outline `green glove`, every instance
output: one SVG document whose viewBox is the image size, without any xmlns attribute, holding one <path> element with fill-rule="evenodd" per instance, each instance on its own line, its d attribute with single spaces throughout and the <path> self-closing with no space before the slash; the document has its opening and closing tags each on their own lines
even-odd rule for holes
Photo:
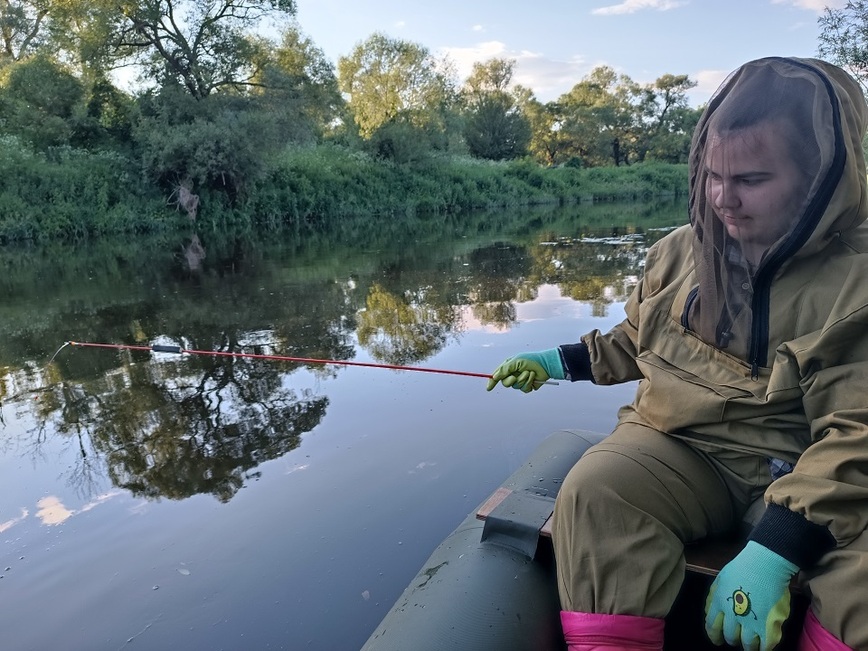
<svg viewBox="0 0 868 651">
<path fill-rule="evenodd" d="M 543 351 L 522 353 L 509 358 L 496 368 L 487 384 L 487 390 L 491 391 L 500 381 L 505 387 L 517 388 L 526 393 L 540 388 L 549 379 L 565 379 L 566 373 L 562 363 L 559 349 L 555 348 Z"/>
<path fill-rule="evenodd" d="M 725 643 L 754 651 L 765 651 L 773 649 L 781 640 L 782 625 L 790 613 L 790 579 L 800 570 L 797 566 L 755 541 L 749 541 L 743 550 L 731 561 L 723 567 L 711 587 L 706 603 L 706 631 L 711 641 L 718 645 Z"/>
</svg>

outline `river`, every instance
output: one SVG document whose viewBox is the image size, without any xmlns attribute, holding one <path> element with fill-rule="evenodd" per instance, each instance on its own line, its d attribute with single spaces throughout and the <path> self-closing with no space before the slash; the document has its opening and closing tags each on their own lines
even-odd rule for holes
<svg viewBox="0 0 868 651">
<path fill-rule="evenodd" d="M 564 382 L 527 395 L 502 388 L 487 394 L 484 379 L 469 376 L 272 360 L 271 355 L 489 373 L 508 355 L 573 342 L 592 328 L 607 329 L 622 319 L 624 300 L 639 278 L 646 247 L 686 220 L 683 205 L 584 205 L 568 209 L 429 218 L 394 218 L 382 229 L 350 222 L 332 232 L 274 233 L 197 232 L 73 245 L 28 246 L 0 250 L 0 335 L 0 627 L 4 650 L 247 649 L 358 650 L 437 544 L 506 478 L 548 433 L 563 427 L 610 431 L 618 406 L 629 401 L 636 386 L 602 387 Z M 199 351 L 239 352 L 263 357 L 237 357 L 63 345 L 69 341 L 143 347 L 159 344 Z"/>
</svg>

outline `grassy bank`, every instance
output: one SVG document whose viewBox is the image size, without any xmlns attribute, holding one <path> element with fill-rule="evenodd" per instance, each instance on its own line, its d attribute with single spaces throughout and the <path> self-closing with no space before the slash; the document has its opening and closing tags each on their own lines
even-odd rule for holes
<svg viewBox="0 0 868 651">
<path fill-rule="evenodd" d="M 116 153 L 101 152 L 93 153 L 66 147 L 53 149 L 47 153 L 36 153 L 21 145 L 14 136 L 0 136 L 0 241 L 80 239 L 115 233 L 150 232 L 170 227 L 173 217 L 159 193 L 144 184 L 129 161 Z"/>
<path fill-rule="evenodd" d="M 323 229 L 348 216 L 370 218 L 373 226 L 381 219 L 386 219 L 549 204 L 567 205 L 587 201 L 639 200 L 684 194 L 687 188 L 687 171 L 684 165 L 646 164 L 615 168 L 542 168 L 531 162 L 489 163 L 467 158 L 433 159 L 411 165 L 392 165 L 340 147 L 325 146 L 288 150 L 271 162 L 261 178 L 232 204 L 222 192 L 201 190 L 197 224 L 204 229 L 235 227 L 273 230 L 310 225 Z M 89 239 L 107 234 L 157 232 L 189 228 L 189 221 L 165 200 L 169 192 L 152 184 L 132 161 L 116 153 L 87 152 L 63 147 L 44 153 L 31 152 L 12 137 L 3 137 L 0 143 L 0 242 Z"/>
<path fill-rule="evenodd" d="M 687 171 L 684 165 L 648 164 L 614 168 L 543 168 L 528 160 L 503 163 L 483 162 L 468 158 L 432 160 L 420 164 L 399 166 L 380 162 L 356 153 L 332 147 L 320 147 L 315 149 L 288 151 L 276 163 L 270 174 L 251 197 L 245 211 L 263 224 L 273 225 L 315 221 L 328 221 L 350 215 L 363 216 L 457 213 L 472 210 L 552 204 L 570 204 L 586 201 L 638 200 L 683 194 L 687 188 Z"/>
</svg>

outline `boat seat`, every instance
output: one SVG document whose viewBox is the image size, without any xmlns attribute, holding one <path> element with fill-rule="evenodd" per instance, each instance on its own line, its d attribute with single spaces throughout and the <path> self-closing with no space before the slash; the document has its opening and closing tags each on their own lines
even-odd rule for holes
<svg viewBox="0 0 868 651">
<path fill-rule="evenodd" d="M 763 514 L 766 505 L 760 497 L 748 510 L 743 520 L 738 534 L 728 538 L 711 538 L 686 545 L 685 550 L 686 569 L 690 572 L 716 577 L 722 567 L 738 554 L 744 546 L 744 541 L 748 533 Z M 486 520 L 499 505 L 513 493 L 509 488 L 500 487 L 481 505 L 476 514 L 477 519 Z M 552 520 L 551 513 L 539 529 L 539 536 L 550 539 L 552 535 Z"/>
</svg>

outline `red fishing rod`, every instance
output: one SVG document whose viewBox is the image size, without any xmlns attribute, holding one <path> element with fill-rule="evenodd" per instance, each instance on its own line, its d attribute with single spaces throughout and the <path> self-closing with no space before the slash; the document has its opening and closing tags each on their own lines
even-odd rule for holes
<svg viewBox="0 0 868 651">
<path fill-rule="evenodd" d="M 321 359 L 278 355 L 186 349 L 175 345 L 154 344 L 149 346 L 67 341 L 56 351 L 49 362 L 53 360 L 62 349 L 68 345 L 72 346 L 102 348 L 121 350 L 132 350 L 178 354 L 187 354 L 256 359 L 274 361 L 282 361 L 309 364 L 355 366 L 454 375 L 491 379 L 491 374 L 487 374 L 463 371 L 436 369 L 432 368 L 350 361 Z M 545 384 L 558 384 L 550 381 Z"/>
</svg>

